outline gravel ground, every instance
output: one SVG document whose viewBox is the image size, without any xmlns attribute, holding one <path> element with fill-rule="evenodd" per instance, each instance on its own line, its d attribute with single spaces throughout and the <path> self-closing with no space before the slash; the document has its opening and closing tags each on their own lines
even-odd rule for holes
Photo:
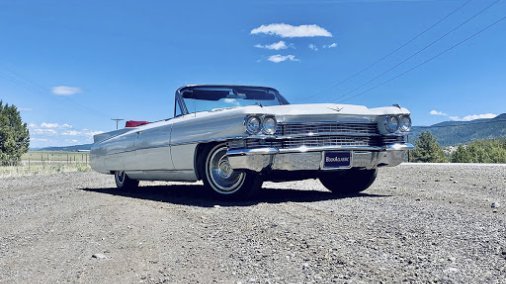
<svg viewBox="0 0 506 284">
<path fill-rule="evenodd" d="M 348 283 L 376 282 L 506 283 L 506 166 L 442 165 L 402 165 L 397 168 L 381 169 L 377 180 L 369 190 L 357 197 L 337 198 L 328 193 L 317 180 L 283 183 L 266 183 L 262 194 L 253 201 L 241 203 L 214 202 L 200 197 L 201 185 L 140 183 L 144 186 L 137 191 L 123 192 L 114 189 L 112 177 L 93 173 L 64 173 L 50 176 L 0 179 L 0 282 L 54 283 L 58 282 L 175 283 L 221 282 L 230 283 L 298 283 L 327 282 Z"/>
</svg>

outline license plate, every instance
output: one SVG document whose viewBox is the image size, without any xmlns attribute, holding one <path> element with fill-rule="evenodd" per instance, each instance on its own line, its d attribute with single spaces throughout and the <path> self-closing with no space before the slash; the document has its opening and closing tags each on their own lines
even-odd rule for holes
<svg viewBox="0 0 506 284">
<path fill-rule="evenodd" d="M 323 159 L 323 168 L 330 169 L 347 169 L 351 168 L 352 162 L 352 153 L 348 151 L 326 151 L 328 152 L 324 152 Z"/>
</svg>

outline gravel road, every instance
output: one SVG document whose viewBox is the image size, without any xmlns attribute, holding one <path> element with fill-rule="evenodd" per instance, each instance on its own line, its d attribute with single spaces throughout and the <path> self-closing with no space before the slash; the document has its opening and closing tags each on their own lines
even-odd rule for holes
<svg viewBox="0 0 506 284">
<path fill-rule="evenodd" d="M 335 198 L 316 180 L 284 183 L 266 183 L 262 194 L 252 202 L 236 203 L 216 202 L 200 197 L 201 185 L 140 183 L 143 187 L 137 191 L 123 192 L 114 189 L 113 177 L 92 173 L 68 173 L 54 175 L 0 179 L 0 283 L 26 282 L 35 283 L 42 282 L 189 283 L 208 282 L 243 283 L 344 283 L 383 282 L 506 283 L 506 166 L 440 165 L 402 165 L 395 168 L 381 169 L 377 180 L 369 190 L 357 197 Z"/>
</svg>

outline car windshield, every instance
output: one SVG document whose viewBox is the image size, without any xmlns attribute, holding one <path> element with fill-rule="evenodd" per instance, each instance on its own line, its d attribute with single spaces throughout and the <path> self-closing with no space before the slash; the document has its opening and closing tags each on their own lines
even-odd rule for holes
<svg viewBox="0 0 506 284">
<path fill-rule="evenodd" d="M 235 87 L 224 88 L 212 87 L 205 87 L 201 88 L 193 88 L 189 90 L 185 90 L 182 95 L 185 105 L 189 113 L 204 111 L 211 111 L 242 106 L 257 105 L 263 106 L 278 105 L 284 104 L 273 89 L 263 88 Z"/>
</svg>

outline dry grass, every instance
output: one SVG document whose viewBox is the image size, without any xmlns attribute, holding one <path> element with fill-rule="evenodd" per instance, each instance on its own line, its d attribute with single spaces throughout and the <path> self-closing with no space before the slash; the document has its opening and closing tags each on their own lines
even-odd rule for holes
<svg viewBox="0 0 506 284">
<path fill-rule="evenodd" d="M 12 166 L 0 166 L 0 177 L 16 177 L 20 176 L 43 175 L 65 172 L 84 172 L 92 170 L 89 164 L 89 153 L 67 152 L 57 152 L 35 151 L 31 151 L 22 156 L 22 160 L 18 165 Z"/>
</svg>

